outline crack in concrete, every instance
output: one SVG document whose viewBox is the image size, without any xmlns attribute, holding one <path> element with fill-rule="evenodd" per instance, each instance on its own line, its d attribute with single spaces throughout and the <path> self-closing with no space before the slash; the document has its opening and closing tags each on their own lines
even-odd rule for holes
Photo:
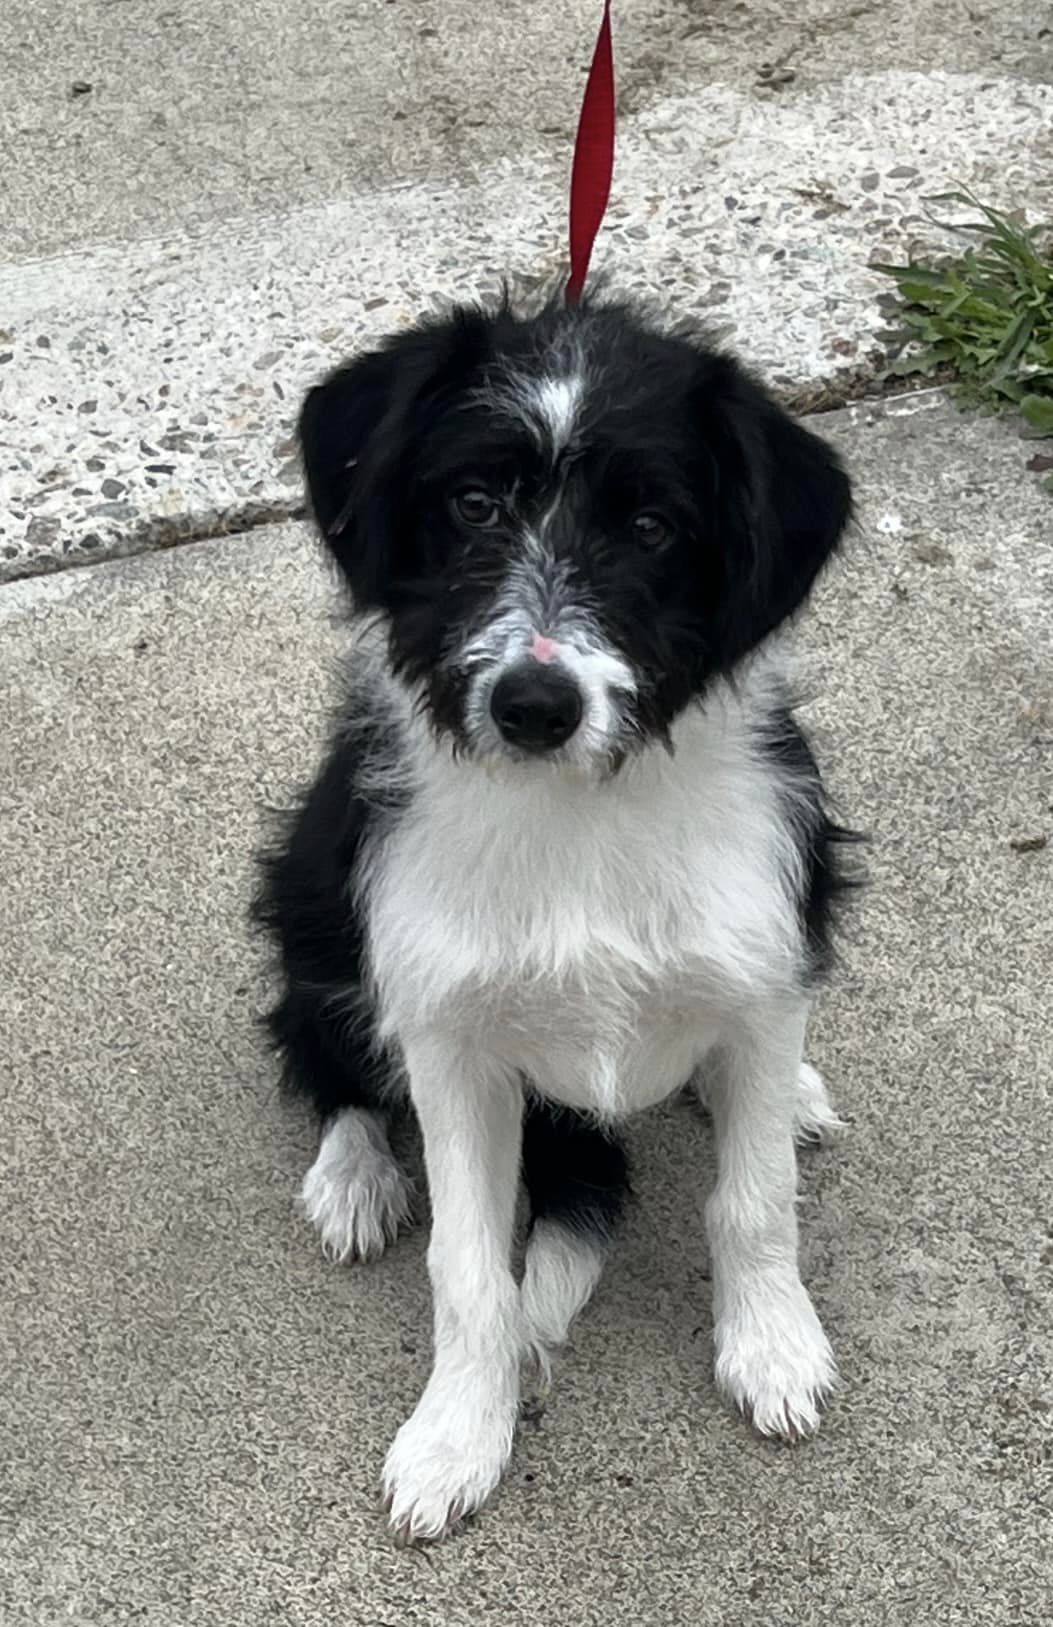
<svg viewBox="0 0 1053 1627">
<path fill-rule="evenodd" d="M 41 555 L 26 558 L 24 569 L 15 568 L 0 584 L 0 593 L 8 584 L 67 572 L 146 554 L 243 534 L 271 525 L 307 519 L 308 511 L 302 501 L 284 503 L 256 501 L 231 508 L 177 516 L 159 516 L 142 520 L 121 537 L 107 538 L 106 543 L 89 554 L 61 555 Z"/>
<path fill-rule="evenodd" d="M 240 535 L 274 524 L 308 520 L 309 512 L 301 498 L 286 500 L 257 500 L 232 507 L 178 515 L 148 517 L 131 527 L 125 535 L 109 537 L 92 553 L 61 555 L 43 554 L 26 558 L 24 569 L 16 568 L 0 582 L 0 593 L 6 585 L 185 546 Z M 861 369 L 856 373 L 839 373 L 831 380 L 809 383 L 793 393 L 775 392 L 790 411 L 800 417 L 819 417 L 865 400 L 884 401 L 941 388 L 949 379 L 883 377 Z"/>
</svg>

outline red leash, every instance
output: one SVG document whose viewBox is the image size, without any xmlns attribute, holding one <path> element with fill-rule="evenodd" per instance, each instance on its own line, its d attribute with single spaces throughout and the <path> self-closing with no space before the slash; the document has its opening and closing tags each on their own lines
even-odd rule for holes
<svg viewBox="0 0 1053 1627">
<path fill-rule="evenodd" d="M 593 246 L 608 203 L 613 171 L 615 140 L 615 91 L 610 10 L 610 0 L 605 0 L 603 17 L 586 85 L 574 149 L 570 203 L 570 252 L 571 268 L 565 295 L 567 303 L 576 303 L 580 298 L 587 275 Z"/>
</svg>

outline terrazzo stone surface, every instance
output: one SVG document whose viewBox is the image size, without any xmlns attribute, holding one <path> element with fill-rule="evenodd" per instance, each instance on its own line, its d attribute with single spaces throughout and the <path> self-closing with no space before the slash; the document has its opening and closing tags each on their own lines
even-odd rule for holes
<svg viewBox="0 0 1053 1627">
<path fill-rule="evenodd" d="M 388 1440 L 414 1400 L 427 1368 L 429 1317 L 422 1230 L 367 1269 L 327 1266 L 293 1199 L 314 1142 L 307 1116 L 282 1103 L 254 1018 L 267 996 L 267 973 L 244 919 L 253 844 L 315 759 L 340 638 L 329 579 L 305 527 L 289 525 L 0 589 L 0 851 L 5 929 L 0 935 L 0 1617 L 5 1627 L 256 1627 L 540 1627 L 1046 1627 L 1052 1587 L 1053 1241 L 1050 1212 L 1049 967 L 1053 957 L 1053 548 L 1047 499 L 1020 472 L 1020 445 L 1003 425 L 960 416 L 930 396 L 824 418 L 858 479 L 861 525 L 798 634 L 812 727 L 842 814 L 870 831 L 870 884 L 846 924 L 841 970 L 818 1010 L 809 1046 L 849 1127 L 834 1146 L 801 1159 L 802 1266 L 839 1356 L 845 1382 L 815 1439 L 790 1450 L 758 1439 L 720 1403 L 711 1379 L 711 1289 L 701 1210 L 713 1173 L 708 1125 L 682 1102 L 640 1117 L 630 1130 L 639 1198 L 601 1286 L 543 1395 L 531 1390 L 505 1486 L 473 1525 L 435 1552 L 395 1550 L 377 1506 L 376 1479 Z"/>
<path fill-rule="evenodd" d="M 86 115 L 76 164 L 69 132 L 38 151 L 36 126 L 9 125 L 23 163 L 4 176 L 12 195 L 0 275 L 0 581 L 236 529 L 295 512 L 301 496 L 292 425 L 302 391 L 330 363 L 439 302 L 494 291 L 504 275 L 529 284 L 554 277 L 563 265 L 566 172 L 582 64 L 590 52 L 596 7 L 531 7 L 531 51 L 522 51 L 526 12 L 503 7 L 484 31 L 465 8 L 399 7 L 394 33 L 383 6 L 277 22 L 271 6 L 236 7 L 209 32 L 199 6 L 178 12 L 186 98 L 118 185 L 115 167 L 150 115 L 148 87 L 131 76 L 140 51 L 134 3 L 89 26 L 83 9 L 52 8 L 52 79 L 98 50 L 107 66 L 95 90 L 62 103 L 62 125 Z M 868 262 L 951 241 L 929 218 L 928 194 L 965 183 L 993 203 L 1053 215 L 1053 88 L 1041 82 L 1042 62 L 1053 54 L 1040 7 L 940 4 L 807 8 L 638 5 L 617 18 L 623 107 L 614 198 L 594 262 L 617 291 L 639 295 L 733 343 L 788 399 L 813 400 L 819 383 L 839 388 L 880 369 L 888 344 L 887 283 Z M 320 176 L 299 188 L 263 162 L 279 135 L 293 153 L 319 147 Z M 6 45 L 22 87 L 44 72 L 38 34 L 19 56 L 29 14 L 19 3 Z M 176 134 L 182 132 L 197 202 L 177 212 Z M 341 85 L 349 116 L 343 171 L 327 146 Z M 47 207 L 34 209 L 23 187 L 52 158 Z M 85 150 L 97 168 L 93 223 L 79 201 Z M 232 100 L 219 102 L 232 18 L 245 23 L 229 67 Z M 153 31 L 159 73 L 176 47 L 159 21 Z M 414 139 L 387 141 L 411 101 Z M 246 137 L 235 164 L 230 123 L 240 106 Z M 213 161 L 193 143 L 210 129 Z M 464 66 L 457 113 L 451 87 Z M 56 111 L 45 97 L 42 128 Z"/>
</svg>

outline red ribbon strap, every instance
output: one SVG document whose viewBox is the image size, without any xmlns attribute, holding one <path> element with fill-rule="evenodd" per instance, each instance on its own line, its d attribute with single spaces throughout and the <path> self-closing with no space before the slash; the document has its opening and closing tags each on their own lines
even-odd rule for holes
<svg viewBox="0 0 1053 1627">
<path fill-rule="evenodd" d="M 615 89 L 609 0 L 605 0 L 604 13 L 585 90 L 574 150 L 571 184 L 570 213 L 570 248 L 571 270 L 566 289 L 566 302 L 575 304 L 580 298 L 587 275 L 593 246 L 608 203 L 613 172 L 615 137 Z"/>
</svg>

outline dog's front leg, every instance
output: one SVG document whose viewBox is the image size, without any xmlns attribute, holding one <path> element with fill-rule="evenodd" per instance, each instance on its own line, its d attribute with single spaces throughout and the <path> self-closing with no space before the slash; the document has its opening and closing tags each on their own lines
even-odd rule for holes
<svg viewBox="0 0 1053 1627">
<path fill-rule="evenodd" d="M 517 1289 L 510 1265 L 521 1142 L 522 1094 L 518 1080 L 464 1048 L 430 1037 L 405 1047 L 411 1094 L 422 1127 L 432 1215 L 428 1260 L 434 1301 L 434 1362 L 431 1376 L 415 1412 L 399 1431 L 387 1457 L 382 1483 L 393 1529 L 404 1540 L 438 1539 L 460 1518 L 478 1508 L 495 1488 L 510 1454 L 517 1411 L 521 1339 Z"/>
<path fill-rule="evenodd" d="M 717 1057 L 708 1091 L 716 1139 L 718 1178 L 706 1208 L 713 1268 L 716 1374 L 719 1385 L 763 1433 L 794 1437 L 817 1428 L 820 1402 L 837 1380 L 831 1349 L 799 1274 L 794 1129 L 807 1009 L 777 1006 L 755 1012 L 736 1031 Z"/>
</svg>

